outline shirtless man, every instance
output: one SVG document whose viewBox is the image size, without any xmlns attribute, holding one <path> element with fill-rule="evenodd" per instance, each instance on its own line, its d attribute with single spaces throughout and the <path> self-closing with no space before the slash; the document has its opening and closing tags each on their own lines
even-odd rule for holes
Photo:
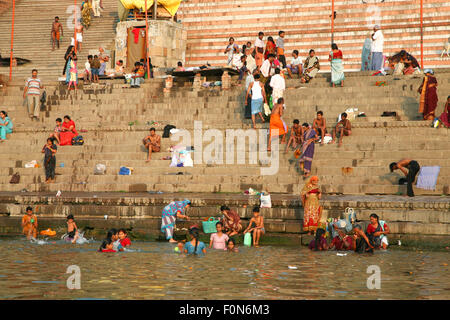
<svg viewBox="0 0 450 320">
<path fill-rule="evenodd" d="M 60 36 L 63 36 L 63 29 L 62 25 L 59 21 L 59 17 L 57 16 L 56 15 L 55 20 L 52 24 L 51 36 L 52 40 L 52 51 L 56 50 L 55 49 L 55 42 L 56 42 L 58 50 L 60 47 Z M 60 32 L 61 30 L 61 34 Z"/>
<path fill-rule="evenodd" d="M 148 157 L 146 161 L 148 163 L 151 159 L 152 152 L 160 152 L 161 142 L 161 136 L 157 135 L 155 131 L 155 127 L 150 129 L 150 134 L 142 140 L 145 147 L 148 151 Z"/>
<path fill-rule="evenodd" d="M 83 27 L 80 22 L 76 22 L 75 25 L 75 34 L 77 47 L 77 51 L 81 52 L 83 37 L 84 28 Z M 72 41 L 71 45 L 75 45 L 75 41 L 72 37 Z"/>
<path fill-rule="evenodd" d="M 294 149 L 303 142 L 303 130 L 302 126 L 300 126 L 298 118 L 293 121 L 293 126 L 291 129 L 290 137 L 287 144 L 285 151 L 286 154 L 287 152 L 289 147 L 292 143 L 292 148 L 294 148 Z"/>
<path fill-rule="evenodd" d="M 255 247 L 259 247 L 259 242 L 260 238 L 265 232 L 264 223 L 264 219 L 260 214 L 260 208 L 256 205 L 253 209 L 253 216 L 250 221 L 248 226 L 244 233 L 245 234 L 248 232 L 252 232 L 253 240 L 253 246 Z"/>
<path fill-rule="evenodd" d="M 414 194 L 412 184 L 414 183 L 415 179 L 416 176 L 420 169 L 420 166 L 417 161 L 405 158 L 397 162 L 394 162 L 389 165 L 390 171 L 392 172 L 397 169 L 401 170 L 406 177 L 407 181 L 407 195 L 410 197 L 414 197 Z"/>
<path fill-rule="evenodd" d="M 322 111 L 318 111 L 317 113 L 317 117 L 313 122 L 313 129 L 317 132 L 321 139 L 321 143 L 323 146 L 324 142 L 324 138 L 326 133 L 327 133 L 326 126 L 326 121 L 324 117 L 323 119 L 323 113 Z"/>
<path fill-rule="evenodd" d="M 26 235 L 28 240 L 32 239 L 31 238 L 31 237 L 36 238 L 37 236 L 37 229 L 38 225 L 37 218 L 33 213 L 33 211 L 31 207 L 27 207 L 26 210 L 26 214 L 23 216 L 21 225 L 22 225 L 23 230 L 23 234 Z"/>
<path fill-rule="evenodd" d="M 341 114 L 341 121 L 338 122 L 333 133 L 333 139 L 332 143 L 335 143 L 336 134 L 338 131 L 339 135 L 339 144 L 337 145 L 341 146 L 342 145 L 343 135 L 347 136 L 351 135 L 351 124 L 349 120 L 347 119 L 347 115 L 345 112 Z"/>
</svg>

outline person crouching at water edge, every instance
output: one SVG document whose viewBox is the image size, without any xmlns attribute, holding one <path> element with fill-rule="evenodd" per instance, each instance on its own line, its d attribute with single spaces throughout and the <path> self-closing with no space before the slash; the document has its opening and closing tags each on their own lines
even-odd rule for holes
<svg viewBox="0 0 450 320">
<path fill-rule="evenodd" d="M 177 218 L 183 219 L 190 220 L 188 216 L 183 213 L 189 208 L 191 202 L 187 199 L 183 201 L 173 201 L 163 209 L 162 214 L 161 231 L 165 234 L 166 238 L 170 242 L 177 242 L 173 238 L 175 224 Z"/>
<path fill-rule="evenodd" d="M 323 228 L 319 228 L 316 230 L 315 239 L 310 241 L 308 248 L 311 250 L 320 251 L 324 250 L 328 250 L 328 246 L 327 242 L 325 238 L 325 231 Z"/>
<path fill-rule="evenodd" d="M 27 207 L 26 210 L 26 214 L 23 216 L 22 221 L 23 234 L 26 235 L 28 240 L 32 239 L 31 238 L 31 237 L 36 238 L 37 234 L 37 229 L 38 225 L 37 218 L 33 213 L 33 211 L 31 207 Z"/>
<path fill-rule="evenodd" d="M 201 241 L 198 240 L 199 236 L 199 233 L 197 228 L 191 228 L 189 232 L 192 238 L 191 241 L 187 242 L 184 246 L 184 253 L 191 254 L 199 255 L 200 254 L 206 254 L 206 248 L 205 244 Z"/>
<path fill-rule="evenodd" d="M 370 215 L 370 223 L 367 228 L 367 233 L 375 248 L 378 249 L 378 248 L 387 249 L 388 243 L 388 239 L 386 235 L 390 233 L 389 226 L 383 220 L 379 220 L 379 218 L 377 214 L 374 213 Z"/>
<path fill-rule="evenodd" d="M 253 246 L 255 247 L 259 247 L 259 241 L 261 236 L 265 234 L 264 222 L 264 218 L 260 215 L 260 208 L 256 205 L 253 209 L 253 216 L 251 219 L 247 228 L 244 232 L 244 235 L 248 232 L 252 233 L 253 241 Z"/>
</svg>

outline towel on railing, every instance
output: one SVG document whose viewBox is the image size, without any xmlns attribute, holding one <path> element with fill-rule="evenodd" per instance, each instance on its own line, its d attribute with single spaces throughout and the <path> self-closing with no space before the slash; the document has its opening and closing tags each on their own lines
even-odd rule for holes
<svg viewBox="0 0 450 320">
<path fill-rule="evenodd" d="M 430 166 L 428 167 L 421 167 L 420 170 L 416 186 L 418 188 L 429 190 L 435 190 L 436 185 L 439 172 L 440 172 L 440 166 Z"/>
</svg>

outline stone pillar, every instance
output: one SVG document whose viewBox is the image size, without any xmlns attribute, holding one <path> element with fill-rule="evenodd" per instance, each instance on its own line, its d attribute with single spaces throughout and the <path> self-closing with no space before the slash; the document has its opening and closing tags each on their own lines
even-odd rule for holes
<svg viewBox="0 0 450 320">
<path fill-rule="evenodd" d="M 229 72 L 225 71 L 224 72 L 221 79 L 222 83 L 222 89 L 229 89 L 231 86 L 231 78 L 228 73 Z"/>
</svg>

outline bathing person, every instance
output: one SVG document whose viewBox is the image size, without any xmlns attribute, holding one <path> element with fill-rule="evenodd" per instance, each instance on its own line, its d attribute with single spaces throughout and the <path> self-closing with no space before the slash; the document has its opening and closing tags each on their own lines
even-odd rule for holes
<svg viewBox="0 0 450 320">
<path fill-rule="evenodd" d="M 31 207 L 30 206 L 26 208 L 26 214 L 23 216 L 21 226 L 22 224 L 23 231 L 23 235 L 24 233 L 29 241 L 31 239 L 31 237 L 36 238 L 37 234 L 37 229 L 38 225 L 37 218 L 33 213 L 33 211 Z"/>
<path fill-rule="evenodd" d="M 125 229 L 121 228 L 118 232 L 118 236 L 120 241 L 120 243 L 124 248 L 128 246 L 131 246 L 131 242 L 129 238 L 128 239 L 127 231 Z"/>
<path fill-rule="evenodd" d="M 113 228 L 108 231 L 105 241 L 111 241 L 112 245 L 112 249 L 116 251 L 113 252 L 123 251 L 123 248 L 120 242 L 117 229 L 115 229 Z M 103 245 L 105 242 L 101 245 L 103 246 Z M 102 249 L 102 247 L 99 248 Z"/>
<path fill-rule="evenodd" d="M 71 243 L 76 243 L 76 241 L 79 237 L 79 234 L 77 226 L 74 220 L 74 216 L 71 214 L 67 216 L 67 233 L 68 237 L 72 239 Z"/>
<path fill-rule="evenodd" d="M 177 218 L 189 220 L 189 217 L 183 213 L 190 207 L 191 202 L 186 199 L 183 201 L 174 201 L 172 202 L 164 208 L 162 213 L 161 232 L 165 233 L 166 239 L 170 242 L 178 242 L 173 239 L 173 233 Z"/>
<path fill-rule="evenodd" d="M 242 227 L 239 215 L 228 207 L 224 205 L 223 204 L 220 209 L 223 215 L 224 231 L 225 229 L 226 234 L 230 237 L 239 233 L 242 229 Z"/>
<path fill-rule="evenodd" d="M 111 239 L 105 239 L 100 247 L 99 252 L 117 252 L 117 251 L 113 249 L 113 243 Z"/>
<path fill-rule="evenodd" d="M 368 223 L 366 222 L 360 221 L 355 225 L 353 229 L 355 242 L 355 252 L 360 253 L 364 253 L 366 252 L 373 253 L 374 246 L 368 237 L 365 231 L 366 230 L 367 230 Z"/>
<path fill-rule="evenodd" d="M 188 254 L 193 254 L 197 255 L 202 254 L 206 254 L 206 248 L 205 244 L 201 241 L 198 240 L 199 236 L 199 233 L 197 228 L 191 228 L 189 232 L 192 238 L 192 240 L 188 242 L 184 245 L 184 252 Z"/>
<path fill-rule="evenodd" d="M 227 246 L 227 242 L 229 239 L 228 235 L 223 233 L 223 225 L 220 221 L 216 223 L 216 228 L 217 232 L 212 234 L 211 233 L 209 248 L 212 248 L 220 250 L 226 250 Z"/>
<path fill-rule="evenodd" d="M 238 248 L 236 246 L 234 238 L 230 238 L 227 243 L 227 251 L 230 252 L 239 252 Z"/>
<path fill-rule="evenodd" d="M 320 251 L 329 249 L 325 238 L 325 230 L 322 228 L 318 228 L 316 231 L 315 238 L 313 241 L 312 239 L 308 247 L 311 250 Z"/>
<path fill-rule="evenodd" d="M 383 220 L 379 220 L 379 218 L 377 214 L 374 213 L 370 215 L 370 223 L 367 228 L 367 234 L 371 237 L 373 242 L 375 246 L 375 248 L 380 248 L 387 249 L 388 244 L 388 240 L 386 234 L 390 234 L 389 226 Z"/>
<path fill-rule="evenodd" d="M 260 208 L 256 205 L 253 209 L 253 216 L 250 221 L 248 226 L 244 233 L 245 234 L 248 232 L 252 232 L 253 240 L 253 246 L 255 247 L 259 247 L 259 242 L 260 238 L 265 232 L 264 223 L 264 219 L 260 214 Z"/>
</svg>

